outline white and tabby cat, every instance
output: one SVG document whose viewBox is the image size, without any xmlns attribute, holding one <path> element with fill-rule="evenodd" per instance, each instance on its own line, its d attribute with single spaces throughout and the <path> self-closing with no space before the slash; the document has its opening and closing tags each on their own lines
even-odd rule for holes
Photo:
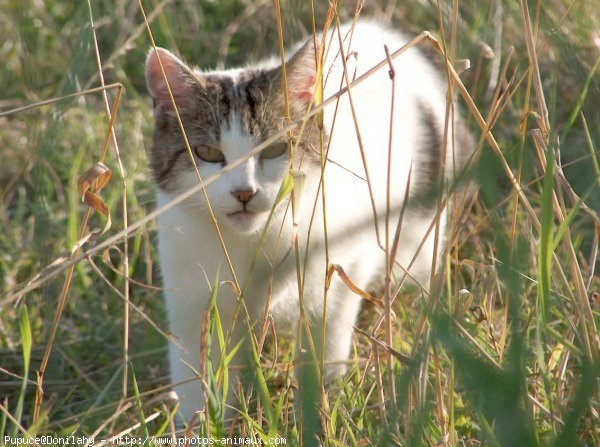
<svg viewBox="0 0 600 447">
<path fill-rule="evenodd" d="M 296 217 L 303 277 L 303 304 L 315 329 L 323 322 L 327 264 L 340 264 L 354 283 L 364 289 L 384 274 L 385 253 L 378 241 L 367 175 L 370 181 L 382 244 L 385 233 L 386 200 L 392 83 L 385 68 L 351 90 L 352 106 L 348 94 L 324 110 L 323 146 L 316 118 L 309 118 L 300 135 L 300 127 L 294 131 L 291 160 L 285 135 L 276 143 L 219 178 L 206 190 L 240 285 L 249 282 L 243 299 L 252 319 L 261 323 L 267 302 L 277 328 L 295 328 L 299 317 L 299 293 L 293 244 L 294 229 L 289 198 L 276 205 L 267 235 L 250 278 L 249 272 L 262 232 L 290 163 L 305 180 Z M 155 126 L 151 160 L 160 206 L 199 182 L 185 145 L 157 57 L 159 55 L 200 173 L 205 179 L 241 157 L 283 127 L 286 115 L 281 67 L 276 58 L 255 65 L 223 71 L 203 71 L 189 67 L 166 50 L 150 51 L 147 62 L 147 84 L 154 101 Z M 409 183 L 410 206 L 405 209 L 396 260 L 421 284 L 428 285 L 434 257 L 443 247 L 434 247 L 434 230 L 426 234 L 436 216 L 436 203 L 428 193 L 452 167 L 452 144 L 444 145 L 446 79 L 418 49 L 411 49 L 394 61 L 396 75 L 390 184 L 390 240 L 394 236 Z M 201 326 L 211 296 L 210 283 L 220 270 L 220 281 L 232 280 L 203 196 L 199 195 L 163 214 L 158 219 L 159 252 L 171 332 L 177 337 L 179 346 L 169 345 L 172 382 L 178 382 L 194 377 L 186 362 L 199 370 Z M 353 327 L 362 300 L 334 277 L 326 298 L 325 377 L 328 381 L 343 371 L 351 349 Z M 340 28 L 349 79 L 356 78 L 385 58 L 384 44 L 394 51 L 410 40 L 396 31 L 370 21 L 359 21 L 355 26 L 345 25 Z M 291 120 L 304 116 L 311 104 L 316 85 L 315 53 L 312 38 L 304 45 L 298 45 L 286 64 Z M 328 35 L 323 74 L 325 99 L 346 85 L 337 30 Z M 186 418 L 204 406 L 199 380 L 174 387 L 182 401 L 181 411 Z M 224 328 L 229 328 L 237 300 L 228 284 L 218 290 L 218 307 Z M 321 174 L 320 150 L 329 147 L 324 180 L 324 202 L 318 193 Z M 249 329 L 242 317 L 232 330 L 236 341 Z M 457 137 L 455 152 L 465 151 Z M 358 133 L 364 149 L 365 161 L 361 157 Z M 449 128 L 461 127 L 457 119 Z"/>
</svg>

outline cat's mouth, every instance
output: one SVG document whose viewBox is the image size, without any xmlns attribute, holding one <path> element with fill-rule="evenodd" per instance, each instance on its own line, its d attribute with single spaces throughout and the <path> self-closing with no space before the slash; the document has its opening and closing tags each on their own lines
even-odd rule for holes
<svg viewBox="0 0 600 447">
<path fill-rule="evenodd" d="M 243 209 L 238 211 L 226 214 L 228 217 L 234 221 L 244 224 L 248 224 L 255 221 L 261 215 L 265 212 Z"/>
<path fill-rule="evenodd" d="M 258 214 L 257 212 L 249 210 L 247 210 L 243 209 L 245 210 L 241 210 L 234 212 L 226 214 L 231 217 L 243 215 L 252 216 Z"/>
</svg>

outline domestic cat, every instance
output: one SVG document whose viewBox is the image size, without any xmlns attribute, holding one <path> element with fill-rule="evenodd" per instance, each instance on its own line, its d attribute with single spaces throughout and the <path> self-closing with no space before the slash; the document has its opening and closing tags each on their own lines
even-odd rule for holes
<svg viewBox="0 0 600 447">
<path fill-rule="evenodd" d="M 251 323 L 260 329 L 265 315 L 271 315 L 277 329 L 297 329 L 301 304 L 315 335 L 326 334 L 316 345 L 324 347 L 324 378 L 328 382 L 344 371 L 351 349 L 354 325 L 362 299 L 334 274 L 326 292 L 328 266 L 340 265 L 353 283 L 364 291 L 385 273 L 385 240 L 389 182 L 388 244 L 392 241 L 401 219 L 395 272 L 399 277 L 408 268 L 411 279 L 427 289 L 432 271 L 443 249 L 446 213 L 436 214 L 441 183 L 448 181 L 461 152 L 468 152 L 464 138 L 453 138 L 453 129 L 463 126 L 458 117 L 450 119 L 445 141 L 446 76 L 418 49 L 414 47 L 395 59 L 395 93 L 386 67 L 380 70 L 324 108 L 322 127 L 317 113 L 256 155 L 251 156 L 207 186 L 206 192 L 239 286 L 245 285 L 243 299 Z M 164 71 L 201 177 L 205 180 L 240 159 L 292 121 L 301 119 L 313 105 L 319 76 L 322 72 L 323 98 L 327 98 L 386 58 L 384 43 L 392 52 L 411 40 L 399 32 L 372 21 L 362 19 L 326 33 L 322 70 L 318 70 L 313 37 L 295 46 L 285 64 L 287 92 L 285 96 L 281 63 L 277 57 L 246 67 L 220 71 L 192 69 L 166 49 L 150 50 L 147 61 L 147 84 L 154 103 L 155 125 L 151 158 L 159 207 L 200 181 L 183 138 L 164 76 Z M 178 341 L 169 345 L 171 377 L 175 384 L 194 377 L 191 366 L 200 372 L 202 326 L 211 298 L 211 285 L 219 273 L 217 306 L 223 327 L 232 330 L 232 345 L 248 336 L 248 322 L 243 315 L 231 325 L 237 302 L 233 278 L 203 194 L 198 194 L 158 217 L 158 243 L 170 328 Z M 182 401 L 180 409 L 186 419 L 205 406 L 200 381 L 196 380 L 174 386 Z M 281 186 L 292 164 L 295 191 L 278 201 Z M 436 245 L 435 221 L 440 223 Z"/>
</svg>

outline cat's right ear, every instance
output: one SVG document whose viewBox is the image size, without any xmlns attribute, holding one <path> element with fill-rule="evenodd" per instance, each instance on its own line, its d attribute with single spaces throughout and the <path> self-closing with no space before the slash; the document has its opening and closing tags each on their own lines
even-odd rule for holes
<svg viewBox="0 0 600 447">
<path fill-rule="evenodd" d="M 309 104 L 313 96 L 315 90 L 317 79 L 314 44 L 311 38 L 286 62 L 287 82 L 287 86 L 290 93 L 292 102 L 297 102 L 303 109 Z"/>
<path fill-rule="evenodd" d="M 184 106 L 193 96 L 198 87 L 198 80 L 187 66 L 172 53 L 165 49 L 157 47 L 156 49 L 152 48 L 148 54 L 146 64 L 146 78 L 148 89 L 155 102 L 154 104 L 168 109 L 172 108 L 172 104 L 169 87 L 177 106 Z"/>
</svg>

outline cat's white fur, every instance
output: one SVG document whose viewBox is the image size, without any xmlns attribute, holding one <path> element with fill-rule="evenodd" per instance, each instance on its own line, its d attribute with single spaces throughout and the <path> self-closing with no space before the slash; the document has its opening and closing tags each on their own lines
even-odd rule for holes
<svg viewBox="0 0 600 447">
<path fill-rule="evenodd" d="M 178 383 L 195 377 L 186 363 L 199 370 L 202 321 L 211 295 L 210 284 L 220 271 L 220 282 L 232 280 L 203 198 L 199 197 L 158 216 L 159 253 L 171 332 L 178 338 L 168 346 L 172 381 Z M 385 254 L 377 241 L 370 197 L 348 95 L 340 99 L 334 128 L 335 104 L 327 107 L 324 116 L 325 128 L 331 131 L 331 148 L 325 176 L 326 211 L 329 264 L 340 264 L 354 283 L 363 289 L 384 272 Z M 224 175 L 206 189 L 240 285 L 246 282 L 258 240 L 287 168 L 287 157 L 261 161 L 256 155 Z M 390 187 L 391 194 L 390 241 L 394 236 L 412 164 L 414 175 L 424 155 L 420 151 L 427 147 L 428 129 L 417 111 L 424 102 L 439 128 L 443 129 L 446 103 L 446 86 L 439 73 L 418 50 L 410 50 L 394 60 L 396 83 Z M 287 200 L 277 208 L 244 300 L 252 318 L 261 321 L 270 290 L 270 312 L 278 328 L 295 328 L 299 317 L 299 295 L 293 246 L 292 208 L 286 210 Z M 351 91 L 378 214 L 381 243 L 385 242 L 385 220 L 389 133 L 392 83 L 385 67 Z M 327 297 L 325 353 L 325 377 L 330 380 L 342 371 L 350 353 L 354 324 L 362 301 L 334 275 Z M 345 43 L 348 67 L 350 77 L 359 76 L 385 58 L 384 43 L 392 52 L 408 42 L 406 37 L 373 22 L 363 21 L 355 26 L 350 50 Z M 308 315 L 315 321 L 322 320 L 327 263 L 325 254 L 322 201 L 319 197 L 310 237 L 309 261 L 305 265 L 303 300 Z M 435 217 L 435 212 L 420 210 L 418 206 L 405 212 L 396 262 L 405 267 L 410 264 Z M 297 225 L 302 263 L 306 252 L 307 234 L 320 176 L 312 174 L 306 178 Z M 230 129 L 222 129 L 220 149 L 228 160 L 237 160 L 256 145 L 233 118 Z M 338 52 L 339 42 L 335 31 L 326 56 L 324 98 L 334 94 L 342 86 L 343 66 Z M 182 401 L 180 409 L 186 418 L 204 407 L 200 381 L 194 380 L 174 387 Z M 433 230 L 413 263 L 410 274 L 423 284 L 428 285 L 434 254 Z M 236 300 L 229 284 L 222 284 L 218 292 L 218 308 L 225 328 L 229 328 Z M 195 172 L 187 171 L 180 180 L 176 191 L 158 190 L 157 205 L 161 206 L 198 181 Z M 260 192 L 249 204 L 255 215 L 227 216 L 241 208 L 232 191 L 255 188 Z M 220 165 L 198 161 L 200 174 L 206 178 L 220 170 Z M 240 317 L 234 330 L 241 337 L 248 327 Z M 220 73 L 234 78 L 242 72 L 238 69 Z M 347 24 L 341 28 L 341 35 L 346 37 L 350 28 Z M 443 214 L 439 219 L 443 234 L 445 218 Z"/>
</svg>

